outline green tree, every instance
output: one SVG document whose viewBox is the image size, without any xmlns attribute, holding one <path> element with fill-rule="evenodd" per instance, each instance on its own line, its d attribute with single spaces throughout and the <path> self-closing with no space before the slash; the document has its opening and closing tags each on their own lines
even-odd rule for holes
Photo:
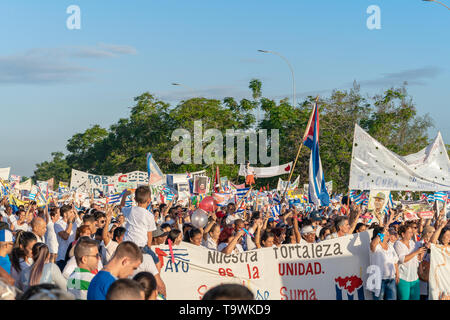
<svg viewBox="0 0 450 320">
<path fill-rule="evenodd" d="M 64 159 L 64 154 L 61 152 L 52 152 L 52 161 L 45 161 L 41 163 L 36 165 L 37 167 L 32 178 L 34 182 L 38 181 L 44 181 L 53 178 L 55 179 L 55 187 L 61 181 L 69 182 L 71 173 L 71 168 L 68 164 L 66 159 Z"/>
</svg>

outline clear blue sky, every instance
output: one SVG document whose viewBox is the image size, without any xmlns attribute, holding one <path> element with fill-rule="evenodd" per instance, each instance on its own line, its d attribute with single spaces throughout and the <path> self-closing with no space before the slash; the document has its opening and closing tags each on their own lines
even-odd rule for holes
<svg viewBox="0 0 450 320">
<path fill-rule="evenodd" d="M 409 81 L 408 89 L 421 115 L 428 112 L 437 126 L 430 135 L 440 130 L 446 142 L 450 144 L 450 72 L 450 11 L 440 5 L 419 0 L 360 0 L 356 1 L 252 0 L 174 0 L 170 1 L 152 0 L 109 1 L 103 0 L 49 0 L 43 1 L 1 0 L 0 5 L 0 100 L 2 119 L 0 146 L 0 168 L 11 166 L 14 174 L 31 176 L 38 162 L 49 160 L 51 151 L 64 151 L 68 138 L 96 123 L 108 127 L 122 117 L 127 117 L 134 97 L 146 91 L 175 104 L 181 99 L 196 95 L 219 98 L 227 96 L 250 97 L 248 83 L 253 77 L 263 80 L 263 95 L 274 98 L 290 97 L 292 92 L 291 76 L 286 63 L 277 56 L 258 53 L 258 49 L 277 51 L 285 56 L 294 67 L 298 102 L 308 93 L 327 95 L 333 89 L 348 89 L 354 80 L 360 81 L 363 93 L 381 93 L 383 89 Z M 74 4 L 81 8 L 81 30 L 70 30 L 66 28 L 67 7 Z M 381 7 L 381 30 L 370 30 L 366 27 L 367 9 L 371 4 Z M 173 86 L 171 82 L 179 82 L 190 88 Z M 441 0 L 450 5 L 450 0 Z"/>
</svg>

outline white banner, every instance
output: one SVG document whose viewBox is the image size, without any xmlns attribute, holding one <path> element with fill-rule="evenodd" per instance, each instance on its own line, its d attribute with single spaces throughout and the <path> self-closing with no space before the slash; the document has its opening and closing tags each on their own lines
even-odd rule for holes
<svg viewBox="0 0 450 320">
<path fill-rule="evenodd" d="M 450 253 L 449 248 L 441 245 L 433 245 L 432 243 L 431 248 L 430 261 L 429 284 L 429 294 L 430 300 L 444 300 L 442 299 L 450 300 Z"/>
<path fill-rule="evenodd" d="M 277 191 L 281 191 L 284 192 L 288 183 L 288 181 L 284 181 L 280 178 L 279 178 L 277 187 Z M 295 181 L 290 183 L 288 189 L 286 190 L 292 190 L 298 188 L 299 182 L 299 176 L 298 176 Z"/>
<path fill-rule="evenodd" d="M 265 178 L 282 175 L 285 174 L 289 174 L 292 166 L 292 162 L 289 162 L 289 163 L 282 165 L 270 167 L 248 167 L 250 168 L 249 172 L 253 171 L 255 174 L 256 178 Z M 246 172 L 247 172 L 246 168 L 244 164 L 240 165 L 239 175 L 242 176 L 246 176 Z"/>
<path fill-rule="evenodd" d="M 374 139 L 356 124 L 354 134 L 353 150 L 351 164 L 349 189 L 360 190 L 388 190 L 411 191 L 443 191 L 450 190 L 450 162 L 444 142 L 440 133 L 430 145 L 417 153 L 402 157 L 390 151 Z"/>
<path fill-rule="evenodd" d="M 331 195 L 333 187 L 333 181 L 328 181 L 330 182 L 326 182 L 325 186 L 329 194 Z M 304 192 L 307 196 L 308 194 L 309 188 L 309 184 L 304 184 L 303 187 Z"/>
<path fill-rule="evenodd" d="M 31 178 L 23 182 L 16 185 L 15 188 L 15 189 L 20 191 L 22 190 L 31 191 L 32 186 L 31 181 L 32 181 Z"/>
<path fill-rule="evenodd" d="M 4 180 L 8 180 L 9 179 L 10 171 L 10 167 L 8 168 L 0 168 L 0 178 Z"/>
<path fill-rule="evenodd" d="M 168 246 L 159 246 L 154 249 L 163 263 L 161 270 L 161 276 L 167 286 L 168 300 L 200 300 L 207 290 L 222 283 L 237 283 L 245 285 L 253 292 L 257 300 L 358 300 L 371 299 L 371 294 L 363 286 L 368 276 L 366 272 L 369 262 L 370 230 L 339 238 L 312 244 L 304 242 L 294 245 L 284 245 L 278 247 L 247 251 L 239 254 L 225 254 L 188 243 L 173 247 L 175 263 L 172 263 Z"/>
</svg>

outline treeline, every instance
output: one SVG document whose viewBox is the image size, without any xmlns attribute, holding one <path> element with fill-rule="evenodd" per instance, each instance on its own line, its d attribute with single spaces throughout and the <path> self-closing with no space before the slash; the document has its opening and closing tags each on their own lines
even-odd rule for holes
<svg viewBox="0 0 450 320">
<path fill-rule="evenodd" d="M 279 157 L 280 164 L 294 160 L 316 97 L 309 96 L 296 106 L 291 105 L 288 97 L 278 102 L 262 96 L 262 83 L 254 78 L 248 85 L 253 98 L 238 101 L 230 96 L 221 100 L 200 97 L 182 101 L 174 107 L 146 92 L 134 98 L 135 105 L 131 109 L 129 117 L 120 119 L 108 129 L 95 125 L 81 133 L 77 133 L 68 140 L 66 156 L 63 152 L 52 152 L 52 160 L 38 164 L 33 176 L 33 180 L 46 180 L 54 177 L 56 181 L 69 181 L 72 168 L 97 174 L 110 175 L 138 170 L 146 171 L 146 153 L 151 152 L 164 173 L 178 173 L 191 172 L 206 169 L 209 176 L 213 176 L 215 165 L 195 164 L 185 164 L 177 165 L 171 161 L 171 151 L 178 141 L 171 141 L 172 131 L 181 128 L 187 129 L 193 138 L 194 121 L 201 119 L 204 131 L 211 128 L 217 129 L 225 135 L 227 129 L 268 129 L 278 129 L 280 142 Z M 413 101 L 405 87 L 387 89 L 383 94 L 371 96 L 363 96 L 356 81 L 352 89 L 345 91 L 334 90 L 329 97 L 319 97 L 320 115 L 320 152 L 326 180 L 333 180 L 335 191 L 347 192 L 354 126 L 356 122 L 372 136 L 388 148 L 401 156 L 419 151 L 430 142 L 428 132 L 433 123 L 428 114 L 422 116 L 418 115 Z M 292 181 L 300 174 L 300 183 L 307 183 L 308 177 L 309 149 L 303 147 Z M 239 165 L 219 164 L 221 176 L 227 176 L 236 183 L 244 181 L 243 177 L 238 178 Z M 256 180 L 258 188 L 270 184 L 270 188 L 276 188 L 277 178 L 261 179 Z M 262 109 L 261 121 L 256 124 L 255 113 Z M 283 175 L 282 179 L 286 180 L 288 175 Z M 210 143 L 205 142 L 204 147 Z"/>
</svg>

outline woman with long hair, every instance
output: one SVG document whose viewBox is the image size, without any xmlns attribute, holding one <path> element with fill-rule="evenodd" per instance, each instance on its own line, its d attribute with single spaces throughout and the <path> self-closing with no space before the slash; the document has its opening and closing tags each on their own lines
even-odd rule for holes
<svg viewBox="0 0 450 320">
<path fill-rule="evenodd" d="M 16 283 L 20 282 L 20 276 L 22 271 L 28 267 L 32 265 L 33 261 L 32 256 L 32 249 L 37 240 L 36 236 L 31 232 L 24 231 L 20 231 L 16 233 L 16 237 L 12 251 L 10 256 L 11 260 L 11 276 L 15 279 Z"/>
<path fill-rule="evenodd" d="M 169 233 L 167 238 L 166 240 L 166 244 L 168 244 L 168 240 L 170 239 L 172 241 L 173 245 L 178 245 L 180 244 L 182 240 L 182 236 L 183 236 L 181 231 L 177 229 L 172 229 Z"/>
<path fill-rule="evenodd" d="M 67 281 L 62 275 L 60 270 L 56 264 L 50 262 L 50 255 L 49 250 L 46 244 L 42 243 L 36 243 L 32 249 L 33 259 L 34 261 L 31 267 L 29 267 L 22 272 L 20 281 L 23 289 L 24 290 L 28 289 L 28 287 L 44 283 L 49 283 L 57 285 L 61 290 L 67 291 Z"/>
<path fill-rule="evenodd" d="M 399 282 L 397 286 L 397 292 L 399 300 L 420 300 L 420 287 L 418 275 L 418 271 L 419 261 L 422 260 L 423 256 L 426 251 L 426 248 L 420 244 L 413 241 L 414 232 L 412 227 L 409 225 L 403 225 L 399 228 L 398 233 L 401 238 L 394 244 L 394 248 L 399 258 Z"/>
</svg>

